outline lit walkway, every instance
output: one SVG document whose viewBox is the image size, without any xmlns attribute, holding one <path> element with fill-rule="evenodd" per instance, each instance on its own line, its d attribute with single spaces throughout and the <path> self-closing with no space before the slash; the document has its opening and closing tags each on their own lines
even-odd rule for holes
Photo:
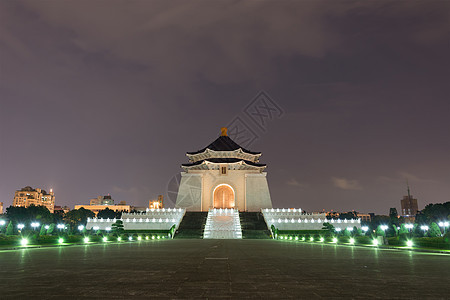
<svg viewBox="0 0 450 300">
<path fill-rule="evenodd" d="M 203 239 L 242 239 L 242 233 L 239 216 L 239 211 L 232 209 L 211 209 L 208 213 Z"/>
</svg>

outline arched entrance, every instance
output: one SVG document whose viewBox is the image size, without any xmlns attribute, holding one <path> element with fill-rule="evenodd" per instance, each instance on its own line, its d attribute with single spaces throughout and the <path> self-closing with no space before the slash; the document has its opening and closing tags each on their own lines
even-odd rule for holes
<svg viewBox="0 0 450 300">
<path fill-rule="evenodd" d="M 234 208 L 235 206 L 235 198 L 234 191 L 230 186 L 226 184 L 223 184 L 218 186 L 214 189 L 213 196 L 213 207 L 216 208 Z"/>
</svg>

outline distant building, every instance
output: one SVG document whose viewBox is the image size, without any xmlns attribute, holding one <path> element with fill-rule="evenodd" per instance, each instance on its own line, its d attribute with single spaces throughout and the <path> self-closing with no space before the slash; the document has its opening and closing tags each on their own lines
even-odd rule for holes
<svg viewBox="0 0 450 300">
<path fill-rule="evenodd" d="M 95 215 L 97 215 L 99 211 L 103 210 L 107 208 L 117 212 L 123 211 L 121 212 L 130 212 L 132 209 L 130 205 L 75 205 L 74 209 L 78 209 L 83 208 L 91 211 L 95 213 Z"/>
<path fill-rule="evenodd" d="M 99 196 L 90 200 L 90 205 L 114 205 L 114 201 L 110 195 L 109 194 L 105 196 Z"/>
<path fill-rule="evenodd" d="M 360 219 L 361 219 L 362 222 L 371 222 L 371 214 L 367 213 L 368 214 L 361 213 L 357 213 L 357 217 Z"/>
<path fill-rule="evenodd" d="M 149 209 L 159 209 L 164 207 L 163 204 L 163 195 L 158 195 L 158 199 L 156 200 L 149 200 Z"/>
<path fill-rule="evenodd" d="M 410 193 L 410 189 L 408 185 L 407 192 L 408 190 L 408 194 L 407 196 L 403 196 L 403 198 L 401 201 L 401 208 L 402 216 L 405 217 L 413 217 L 417 214 L 418 210 L 418 202 Z"/>
<path fill-rule="evenodd" d="M 55 214 L 57 212 L 59 212 L 66 213 L 70 211 L 70 208 L 67 206 L 56 206 L 55 204 L 54 209 Z"/>
<path fill-rule="evenodd" d="M 16 191 L 13 201 L 13 206 L 20 207 L 28 207 L 32 205 L 39 206 L 46 206 L 52 214 L 54 212 L 55 198 L 52 188 L 50 189 L 50 193 L 48 193 L 44 190 L 39 188 L 35 189 L 29 186 L 27 186 L 19 190 Z"/>
</svg>

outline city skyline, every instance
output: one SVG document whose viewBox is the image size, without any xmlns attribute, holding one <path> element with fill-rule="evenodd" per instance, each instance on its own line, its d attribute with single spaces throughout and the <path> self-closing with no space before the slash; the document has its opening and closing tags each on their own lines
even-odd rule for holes
<svg viewBox="0 0 450 300">
<path fill-rule="evenodd" d="M 334 2 L 326 1 L 274 4 L 270 2 L 233 3 L 193 1 L 175 6 L 160 1 L 144 2 L 128 10 L 118 2 L 112 1 L 107 12 L 101 3 L 85 1 L 50 2 L 38 1 L 0 2 L 0 199 L 5 208 L 12 204 L 15 191 L 27 186 L 55 191 L 56 205 L 73 207 L 99 195 L 111 194 L 118 202 L 122 200 L 137 206 L 146 206 L 149 200 L 162 194 L 168 207 L 176 204 L 168 195 L 168 185 L 181 170 L 180 165 L 188 162 L 185 152 L 199 150 L 220 135 L 220 128 L 242 120 L 256 136 L 247 149 L 262 152 L 261 162 L 267 164 L 268 182 L 274 207 L 295 207 L 310 211 L 332 210 L 369 212 L 388 214 L 390 206 L 400 208 L 400 201 L 406 193 L 406 179 L 422 210 L 427 204 L 449 202 L 450 141 L 446 138 L 450 125 L 449 110 L 450 47 L 448 37 L 450 3 L 437 1 L 408 3 L 402 2 Z M 246 114 L 246 109 L 263 90 L 280 109 L 280 114 L 260 126 Z"/>
</svg>

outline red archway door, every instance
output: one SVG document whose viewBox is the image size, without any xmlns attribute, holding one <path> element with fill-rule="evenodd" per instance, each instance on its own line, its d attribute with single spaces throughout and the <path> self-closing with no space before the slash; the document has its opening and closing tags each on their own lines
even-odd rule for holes
<svg viewBox="0 0 450 300">
<path fill-rule="evenodd" d="M 234 197 L 234 192 L 232 188 L 230 186 L 226 185 L 221 185 L 216 188 L 214 192 L 214 208 L 234 208 L 235 204 Z"/>
</svg>

